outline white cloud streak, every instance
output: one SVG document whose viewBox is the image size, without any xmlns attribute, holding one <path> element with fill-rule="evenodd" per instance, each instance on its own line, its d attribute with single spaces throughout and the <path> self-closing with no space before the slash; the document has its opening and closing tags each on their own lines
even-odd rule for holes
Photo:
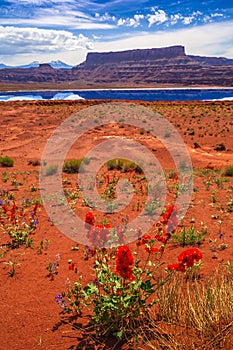
<svg viewBox="0 0 233 350">
<path fill-rule="evenodd" d="M 6 27 L 0 26 L 0 47 L 1 55 L 5 54 L 8 55 L 10 51 L 13 54 L 42 52 L 46 51 L 51 52 L 68 51 L 73 51 L 81 49 L 93 49 L 93 43 L 86 37 L 83 34 L 75 35 L 71 32 L 59 30 L 50 30 L 35 28 L 21 28 L 8 26 Z"/>
</svg>

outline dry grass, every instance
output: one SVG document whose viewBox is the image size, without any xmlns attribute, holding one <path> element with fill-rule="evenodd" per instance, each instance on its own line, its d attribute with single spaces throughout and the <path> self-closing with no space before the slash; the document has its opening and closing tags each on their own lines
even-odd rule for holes
<svg viewBox="0 0 233 350">
<path fill-rule="evenodd" d="M 141 334 L 141 338 L 144 338 L 148 349 L 160 349 L 179 350 L 183 349 L 196 350 L 208 350 L 219 349 L 232 350 L 233 332 L 233 274 L 226 274 L 223 272 L 218 272 L 208 280 L 187 280 L 182 276 L 177 274 L 166 284 L 159 289 L 158 296 L 160 300 L 158 308 L 151 318 L 150 325 Z"/>
</svg>

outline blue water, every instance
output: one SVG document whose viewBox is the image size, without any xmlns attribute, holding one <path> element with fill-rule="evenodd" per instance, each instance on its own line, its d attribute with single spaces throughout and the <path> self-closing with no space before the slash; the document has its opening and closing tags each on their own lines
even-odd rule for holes
<svg viewBox="0 0 233 350">
<path fill-rule="evenodd" d="M 219 89 L 215 88 L 205 89 L 198 88 L 189 89 L 183 88 L 181 89 L 120 89 L 82 90 L 50 91 L 33 91 L 27 92 L 23 91 L 13 92 L 0 92 L 0 101 L 32 100 L 75 100 L 84 99 L 88 100 L 92 99 L 131 100 L 154 101 L 180 101 L 197 100 L 201 101 L 206 100 L 233 100 L 233 88 L 225 88 Z"/>
</svg>

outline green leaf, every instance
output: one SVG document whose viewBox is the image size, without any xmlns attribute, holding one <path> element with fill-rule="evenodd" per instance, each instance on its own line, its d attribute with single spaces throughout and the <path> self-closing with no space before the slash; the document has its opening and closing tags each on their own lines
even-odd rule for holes
<svg viewBox="0 0 233 350">
<path fill-rule="evenodd" d="M 119 331 L 114 334 L 118 339 L 122 339 L 124 332 L 123 334 L 123 330 L 121 330 Z"/>
</svg>

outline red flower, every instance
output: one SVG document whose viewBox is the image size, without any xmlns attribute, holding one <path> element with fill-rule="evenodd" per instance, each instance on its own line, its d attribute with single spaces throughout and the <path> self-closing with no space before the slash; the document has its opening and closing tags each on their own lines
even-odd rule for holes
<svg viewBox="0 0 233 350">
<path fill-rule="evenodd" d="M 85 223 L 93 226 L 94 224 L 94 216 L 91 212 L 87 212 L 89 213 L 86 213 Z"/>
<path fill-rule="evenodd" d="M 9 209 L 8 208 L 4 203 L 2 206 L 2 207 L 5 213 L 7 213 Z"/>
<path fill-rule="evenodd" d="M 172 264 L 167 266 L 168 269 L 171 270 L 175 270 L 183 272 L 187 271 L 186 270 L 186 268 L 192 267 L 196 261 L 198 262 L 202 257 L 202 253 L 196 248 L 190 248 L 183 252 L 178 256 L 178 264 Z"/>
<path fill-rule="evenodd" d="M 146 252 L 153 254 L 154 253 L 158 253 L 159 249 L 155 247 L 146 246 L 145 249 Z"/>
<path fill-rule="evenodd" d="M 76 264 L 76 262 L 70 262 L 69 265 L 69 270 L 71 270 L 77 272 L 77 267 L 75 266 Z"/>
<path fill-rule="evenodd" d="M 202 257 L 202 253 L 196 248 L 190 248 L 183 252 L 178 256 L 178 261 L 187 267 L 191 267 L 193 266 L 195 261 L 199 261 Z"/>
<path fill-rule="evenodd" d="M 129 279 L 130 281 L 134 280 L 134 276 L 132 271 L 132 267 L 134 262 L 132 254 L 128 246 L 124 245 L 118 248 L 116 259 L 116 272 L 120 274 L 120 276 L 124 279 Z"/>
<path fill-rule="evenodd" d="M 147 243 L 151 240 L 151 236 L 150 235 L 146 235 L 146 234 L 142 236 L 139 238 L 139 245 L 141 246 Z"/>
</svg>

